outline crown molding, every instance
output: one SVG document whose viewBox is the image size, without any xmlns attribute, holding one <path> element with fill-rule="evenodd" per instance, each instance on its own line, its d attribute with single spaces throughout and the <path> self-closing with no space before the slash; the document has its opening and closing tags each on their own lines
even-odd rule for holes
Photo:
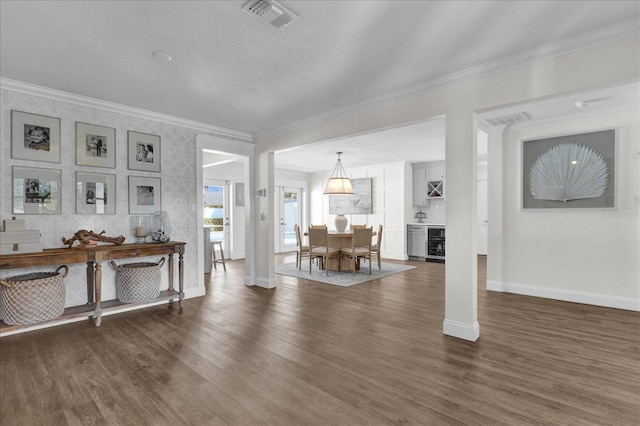
<svg viewBox="0 0 640 426">
<path fill-rule="evenodd" d="M 258 132 L 256 138 L 291 131 L 309 125 L 324 121 L 330 118 L 346 114 L 387 102 L 421 94 L 445 87 L 489 76 L 501 72 L 579 51 L 584 49 L 634 36 L 640 35 L 640 21 L 633 19 L 603 29 L 542 46 L 507 57 L 431 80 L 423 82 L 356 103 L 337 108 L 262 132 Z"/>
<path fill-rule="evenodd" d="M 160 122 L 189 128 L 223 138 L 253 143 L 253 134 L 233 130 L 205 123 L 190 120 L 134 107 L 119 104 L 58 90 L 23 82 L 4 78 L 0 78 L 0 89 L 8 90 L 84 106 L 127 115 Z"/>
</svg>

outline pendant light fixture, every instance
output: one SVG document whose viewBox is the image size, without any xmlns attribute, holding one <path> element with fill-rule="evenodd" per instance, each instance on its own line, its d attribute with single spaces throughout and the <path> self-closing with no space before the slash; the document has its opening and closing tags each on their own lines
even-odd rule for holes
<svg viewBox="0 0 640 426">
<path fill-rule="evenodd" d="M 345 171 L 342 165 L 341 161 L 340 156 L 343 152 L 337 152 L 338 159 L 331 175 L 324 190 L 324 194 L 337 195 L 349 195 L 354 194 L 352 184 Z"/>
</svg>

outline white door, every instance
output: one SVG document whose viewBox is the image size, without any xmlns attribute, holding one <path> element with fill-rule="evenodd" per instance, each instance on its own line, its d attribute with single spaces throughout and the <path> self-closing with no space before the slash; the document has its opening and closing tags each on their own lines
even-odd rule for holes
<svg viewBox="0 0 640 426">
<path fill-rule="evenodd" d="M 488 241 L 488 231 L 487 198 L 487 179 L 478 180 L 477 189 L 477 198 L 478 196 L 477 205 L 478 221 L 477 230 L 477 253 L 483 255 L 487 255 Z"/>
<path fill-rule="evenodd" d="M 210 241 L 216 241 L 218 240 L 223 242 L 223 249 L 228 257 L 229 252 L 230 232 L 230 228 L 231 224 L 229 219 L 228 198 L 228 181 L 206 179 L 204 182 L 204 226 L 210 228 Z"/>
<path fill-rule="evenodd" d="M 302 188 L 284 187 L 277 187 L 278 196 L 277 211 L 278 222 L 276 223 L 277 231 L 276 245 L 275 249 L 278 253 L 283 252 L 296 251 L 296 238 L 293 225 L 297 224 L 302 227 L 300 220 L 302 216 L 301 200 Z"/>
</svg>

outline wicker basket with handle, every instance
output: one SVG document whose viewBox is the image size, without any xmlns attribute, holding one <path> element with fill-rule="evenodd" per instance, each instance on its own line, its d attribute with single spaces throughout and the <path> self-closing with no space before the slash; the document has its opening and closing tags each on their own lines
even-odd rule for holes
<svg viewBox="0 0 640 426">
<path fill-rule="evenodd" d="M 53 272 L 39 272 L 9 277 L 0 281 L 2 289 L 0 301 L 4 315 L 3 321 L 8 325 L 21 325 L 32 324 L 57 318 L 64 314 L 65 296 L 65 290 L 63 278 L 67 276 L 69 269 L 67 265 L 62 265 Z M 64 274 L 59 273 L 64 268 Z"/>
<path fill-rule="evenodd" d="M 118 265 L 113 261 L 110 261 L 110 265 L 116 272 L 116 290 L 118 300 L 123 303 L 133 303 L 144 302 L 152 300 L 159 296 L 161 279 L 160 270 L 166 258 L 162 257 L 157 263 L 147 262 L 141 262 Z"/>
</svg>

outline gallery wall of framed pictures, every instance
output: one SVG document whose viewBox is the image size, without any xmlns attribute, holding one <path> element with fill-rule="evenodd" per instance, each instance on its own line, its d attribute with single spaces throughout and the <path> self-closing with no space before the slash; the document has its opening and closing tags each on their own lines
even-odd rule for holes
<svg viewBox="0 0 640 426">
<path fill-rule="evenodd" d="M 99 124 L 75 121 L 75 164 L 80 167 L 90 166 L 91 170 L 66 170 L 41 167 L 28 167 L 17 164 L 12 166 L 12 214 L 48 215 L 62 213 L 62 197 L 64 173 L 75 173 L 75 213 L 81 215 L 116 215 L 116 191 L 118 174 L 102 173 L 92 168 L 117 168 L 117 133 L 115 128 Z M 11 160 L 25 160 L 33 162 L 60 163 L 62 155 L 70 153 L 62 153 L 61 128 L 61 118 L 14 110 L 11 110 Z M 161 136 L 132 130 L 127 130 L 127 169 L 154 173 L 159 173 L 161 169 Z M 149 176 L 128 176 L 129 214 L 152 213 L 162 210 L 161 201 L 161 178 Z"/>
</svg>

